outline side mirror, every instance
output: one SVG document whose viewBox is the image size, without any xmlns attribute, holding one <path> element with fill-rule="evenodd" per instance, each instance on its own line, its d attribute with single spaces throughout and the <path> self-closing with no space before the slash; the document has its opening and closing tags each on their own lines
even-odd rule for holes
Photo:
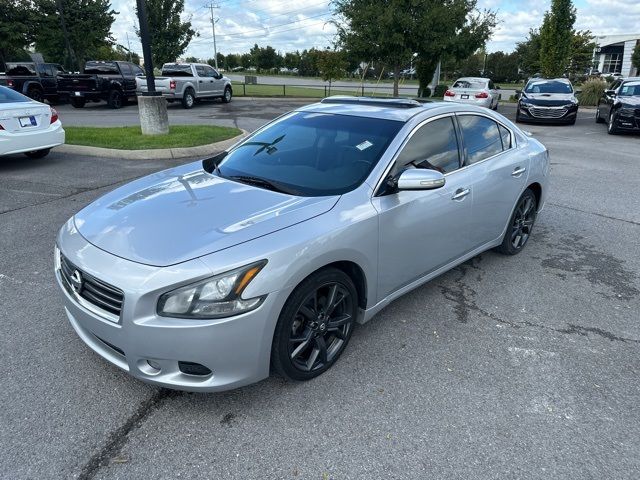
<svg viewBox="0 0 640 480">
<path fill-rule="evenodd" d="M 605 94 L 611 96 L 615 96 L 616 94 L 615 90 L 612 90 L 608 89 L 604 91 Z"/>
<path fill-rule="evenodd" d="M 518 95 L 520 95 L 522 92 L 522 90 L 518 89 L 514 91 L 516 92 L 515 93 Z"/>
<path fill-rule="evenodd" d="M 428 190 L 440 188 L 445 185 L 445 178 L 443 174 L 435 170 L 427 169 L 417 169 L 407 169 L 400 174 L 397 185 L 398 190 Z"/>
<path fill-rule="evenodd" d="M 574 90 L 574 95 L 580 95 L 582 92 L 582 90 Z"/>
</svg>

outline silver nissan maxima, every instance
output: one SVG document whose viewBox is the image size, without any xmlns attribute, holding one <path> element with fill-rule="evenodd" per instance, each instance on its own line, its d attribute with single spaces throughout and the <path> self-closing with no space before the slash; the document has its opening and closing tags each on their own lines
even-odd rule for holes
<svg viewBox="0 0 640 480">
<path fill-rule="evenodd" d="M 262 380 L 274 371 L 288 379 L 308 380 L 324 372 L 334 364 L 348 344 L 356 321 L 364 323 L 397 297 L 491 247 L 509 255 L 520 253 L 530 237 L 536 216 L 542 208 L 548 188 L 549 162 L 547 149 L 500 114 L 471 105 L 342 97 L 332 97 L 279 117 L 220 155 L 149 175 L 106 194 L 74 215 L 60 230 L 55 251 L 55 273 L 63 295 L 66 315 L 80 338 L 99 355 L 139 379 L 166 387 L 196 391 L 219 391 Z"/>
</svg>

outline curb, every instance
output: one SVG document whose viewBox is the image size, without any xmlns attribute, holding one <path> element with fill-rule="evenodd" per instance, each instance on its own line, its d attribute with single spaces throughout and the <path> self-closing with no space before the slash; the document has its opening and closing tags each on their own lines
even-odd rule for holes
<svg viewBox="0 0 640 480">
<path fill-rule="evenodd" d="M 164 149 L 132 150 L 126 150 L 65 144 L 55 148 L 56 152 L 97 157 L 130 159 L 133 160 L 152 160 L 177 159 L 191 157 L 205 157 L 224 150 L 230 147 L 248 135 L 247 130 L 242 130 L 241 134 L 235 137 L 215 143 L 191 147 Z"/>
</svg>

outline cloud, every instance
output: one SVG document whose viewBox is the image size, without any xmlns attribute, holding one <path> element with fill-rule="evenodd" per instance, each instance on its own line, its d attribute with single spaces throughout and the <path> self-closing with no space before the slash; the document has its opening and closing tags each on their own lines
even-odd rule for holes
<svg viewBox="0 0 640 480">
<path fill-rule="evenodd" d="M 216 36 L 218 51 L 225 53 L 245 53 L 256 43 L 262 46 L 269 45 L 282 52 L 314 47 L 323 48 L 331 45 L 335 32 L 335 27 L 327 22 L 330 17 L 330 3 L 326 0 L 234 0 L 218 0 L 219 8 L 214 10 L 214 16 L 219 19 L 216 25 Z M 478 0 L 478 8 L 497 10 L 499 23 L 487 45 L 489 51 L 513 51 L 516 43 L 525 39 L 530 29 L 541 26 L 544 13 L 550 7 L 550 0 Z M 577 12 L 576 29 L 590 29 L 594 34 L 640 33 L 640 2 L 624 0 L 576 0 Z M 209 4 L 204 0 L 186 0 L 184 19 L 189 19 L 200 36 L 193 40 L 185 55 L 206 58 L 213 58 L 213 40 Z M 125 0 L 112 0 L 113 8 L 120 12 L 113 26 L 114 37 L 123 45 L 127 45 L 127 33 L 133 50 L 141 54 L 141 46 L 134 29 L 137 20 L 132 2 Z"/>
</svg>

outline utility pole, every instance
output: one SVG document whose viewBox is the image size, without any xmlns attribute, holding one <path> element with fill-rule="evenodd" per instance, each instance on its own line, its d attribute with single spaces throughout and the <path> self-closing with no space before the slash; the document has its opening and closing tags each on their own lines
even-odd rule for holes
<svg viewBox="0 0 640 480">
<path fill-rule="evenodd" d="M 126 36 L 128 48 L 128 52 L 129 62 L 132 62 L 132 56 L 131 47 L 129 39 L 128 32 L 126 32 Z"/>
<path fill-rule="evenodd" d="M 218 70 L 217 51 L 216 41 L 215 24 L 219 21 L 219 17 L 214 19 L 214 15 L 213 12 L 214 8 L 219 8 L 219 6 L 218 5 L 214 5 L 214 3 L 210 4 L 211 19 L 213 39 L 214 55 L 214 62 L 216 70 Z"/>
<path fill-rule="evenodd" d="M 74 68 L 76 67 L 76 59 L 74 51 L 70 43 L 68 31 L 67 31 L 63 8 L 61 0 L 56 0 L 56 4 L 60 17 L 61 25 L 69 58 L 70 64 L 73 64 Z M 79 68 L 81 71 L 81 66 L 77 65 Z"/>
</svg>

